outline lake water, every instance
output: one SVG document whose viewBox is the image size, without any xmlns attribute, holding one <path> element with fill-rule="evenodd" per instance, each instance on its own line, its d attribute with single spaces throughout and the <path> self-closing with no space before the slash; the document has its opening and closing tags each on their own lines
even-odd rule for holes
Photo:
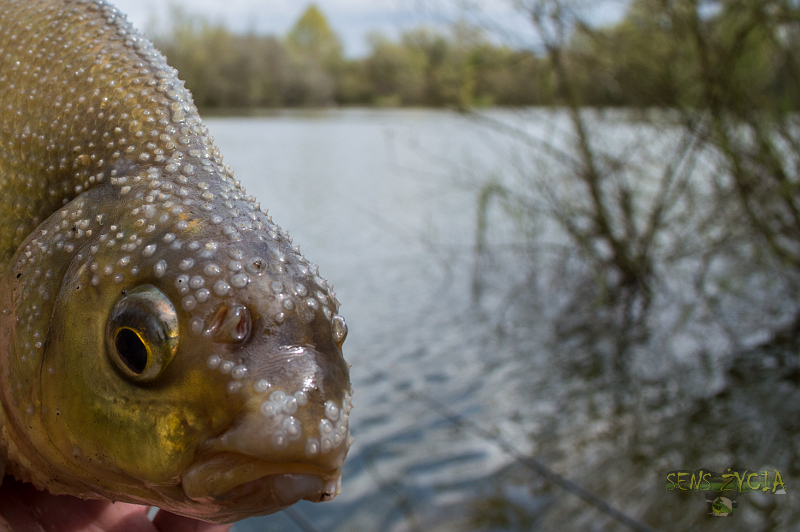
<svg viewBox="0 0 800 532">
<path fill-rule="evenodd" d="M 658 362 L 661 376 L 625 395 L 631 409 L 653 416 L 653 422 L 640 427 L 630 412 L 615 410 L 607 382 L 589 379 L 584 367 L 562 371 L 557 361 L 582 360 L 581 347 L 548 343 L 553 328 L 547 300 L 524 294 L 541 293 L 567 275 L 567 268 L 533 279 L 524 234 L 496 209 L 490 211 L 488 276 L 491 280 L 479 304 L 473 296 L 477 199 L 482 183 L 511 172 L 519 173 L 530 146 L 470 118 L 445 111 L 333 110 L 279 113 L 255 118 L 213 118 L 205 121 L 236 175 L 334 285 L 350 330 L 344 349 L 355 390 L 351 429 L 356 439 L 343 469 L 343 492 L 333 502 L 315 505 L 303 502 L 284 512 L 235 524 L 234 531 L 351 530 L 525 530 L 558 526 L 559 516 L 571 515 L 570 528 L 613 530 L 626 528 L 541 474 L 521 457 L 532 456 L 638 519 L 658 525 L 663 520 L 652 507 L 693 516 L 691 523 L 707 524 L 702 493 L 690 498 L 664 493 L 665 472 L 682 467 L 723 469 L 754 454 L 727 449 L 691 454 L 678 444 L 656 447 L 671 425 L 724 439 L 729 422 L 686 423 L 692 412 L 702 414 L 697 393 L 687 405 L 673 401 L 679 388 L 663 385 L 679 366 Z M 541 111 L 523 115 L 512 111 L 493 111 L 489 117 L 548 138 L 564 129 L 564 114 Z M 712 370 L 701 383 L 717 382 L 714 394 L 722 390 L 727 368 L 721 361 L 732 350 L 722 334 L 710 338 Z M 790 457 L 763 456 L 749 467 L 793 464 Z M 780 426 L 767 448 L 783 448 L 788 428 Z M 613 138 L 636 138 L 638 130 L 619 123 Z M 765 513 L 753 512 L 761 521 L 742 519 L 732 527 L 762 525 Z M 622 489 L 619 478 L 637 476 L 629 489 Z M 657 354 L 658 345 L 649 343 L 650 352 Z"/>
<path fill-rule="evenodd" d="M 469 274 L 474 243 L 475 190 L 455 185 L 452 166 L 490 157 L 468 122 L 451 113 L 423 111 L 393 112 L 348 111 L 344 112 L 292 113 L 257 119 L 212 119 L 207 123 L 227 161 L 246 186 L 290 233 L 305 255 L 320 265 L 321 274 L 333 282 L 350 330 L 343 352 L 351 364 L 356 408 L 351 427 L 356 440 L 344 468 L 343 493 L 329 505 L 300 504 L 296 508 L 320 530 L 351 529 L 388 530 L 396 526 L 420 526 L 426 528 L 458 504 L 488 476 L 502 469 L 510 460 L 488 441 L 460 432 L 430 406 L 409 397 L 409 391 L 423 391 L 466 416 L 508 416 L 514 405 L 514 385 L 504 374 L 503 353 L 488 346 L 470 314 Z M 292 530 L 281 514 L 237 524 L 236 530 Z"/>
</svg>

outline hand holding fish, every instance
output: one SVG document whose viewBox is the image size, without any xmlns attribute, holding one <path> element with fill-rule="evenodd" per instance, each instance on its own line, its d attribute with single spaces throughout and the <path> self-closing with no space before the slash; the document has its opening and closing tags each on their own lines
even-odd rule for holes
<svg viewBox="0 0 800 532">
<path fill-rule="evenodd" d="M 35 489 L 32 485 L 19 482 L 7 475 L 0 487 L 0 532 L 11 530 L 17 532 L 57 530 L 63 532 L 75 532 L 89 530 L 100 532 L 122 531 L 131 532 L 227 532 L 232 525 L 218 525 L 180 516 L 164 511 L 159 511 L 152 522 L 147 518 L 148 506 L 123 503 L 113 503 L 107 500 L 83 500 L 69 496 L 57 496 Z"/>
</svg>

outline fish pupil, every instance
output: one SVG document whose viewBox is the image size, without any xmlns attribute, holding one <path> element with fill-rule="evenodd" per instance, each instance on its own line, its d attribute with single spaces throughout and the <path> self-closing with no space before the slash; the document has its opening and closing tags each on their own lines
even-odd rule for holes
<svg viewBox="0 0 800 532">
<path fill-rule="evenodd" d="M 145 370 L 148 356 L 147 349 L 139 335 L 130 329 L 125 328 L 118 331 L 115 341 L 116 350 L 121 360 L 136 374 L 140 374 Z"/>
</svg>

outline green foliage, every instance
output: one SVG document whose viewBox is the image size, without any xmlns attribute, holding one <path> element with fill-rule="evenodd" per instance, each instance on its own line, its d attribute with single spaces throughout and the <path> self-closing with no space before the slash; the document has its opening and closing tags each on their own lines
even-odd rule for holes
<svg viewBox="0 0 800 532">
<path fill-rule="evenodd" d="M 172 28 L 168 36 L 156 37 L 156 44 L 167 57 L 171 65 L 178 69 L 181 77 L 191 90 L 196 104 L 201 107 L 215 107 L 232 108 L 277 106 L 285 103 L 283 95 L 287 93 L 291 81 L 290 60 L 284 46 L 272 36 L 236 35 L 221 25 L 212 25 L 200 18 L 189 16 L 176 8 L 173 12 Z"/>
<path fill-rule="evenodd" d="M 286 39 L 289 49 L 298 54 L 309 58 L 322 65 L 334 67 L 342 61 L 342 46 L 338 37 L 330 27 L 324 15 L 313 3 L 304 12 L 290 31 Z"/>
<path fill-rule="evenodd" d="M 445 106 L 462 109 L 483 105 L 533 105 L 549 103 L 553 99 L 547 62 L 528 51 L 517 51 L 490 43 L 480 29 L 458 20 L 452 27 L 449 36 L 425 27 L 405 32 L 399 42 L 392 42 L 380 34 L 370 36 L 371 53 L 364 61 L 366 73 L 375 99 L 384 99 L 392 95 L 403 105 Z"/>
<path fill-rule="evenodd" d="M 419 105 L 423 103 L 425 90 L 424 91 L 426 59 L 419 51 L 390 41 L 381 34 L 373 34 L 368 38 L 373 52 L 363 63 L 363 67 L 365 79 L 371 99 L 376 102 L 395 100 L 398 104 L 411 105 Z"/>
<path fill-rule="evenodd" d="M 643 107 L 704 108 L 715 105 L 730 107 L 755 104 L 775 109 L 796 110 L 800 104 L 800 94 L 795 90 L 800 77 L 795 51 L 800 43 L 797 8 L 787 2 L 751 0 L 718 0 L 699 3 L 695 0 L 633 0 L 620 23 L 599 29 L 581 23 L 569 28 L 571 35 L 557 44 L 561 75 L 548 57 L 491 42 L 481 29 L 459 20 L 446 31 L 422 27 L 404 32 L 398 41 L 377 33 L 368 36 L 369 56 L 356 60 L 344 59 L 341 41 L 317 6 L 309 6 L 283 40 L 268 35 L 242 34 L 174 9 L 170 30 L 156 38 L 156 44 L 179 71 L 201 107 L 261 107 L 266 106 L 359 105 L 445 106 L 460 109 L 489 105 L 562 105 L 573 97 L 578 105 Z"/>
<path fill-rule="evenodd" d="M 798 7 L 790 2 L 754 0 L 714 0 L 701 2 L 697 0 L 633 0 L 623 20 L 612 26 L 598 30 L 579 24 L 566 48 L 569 72 L 583 103 L 596 106 L 708 107 L 713 105 L 734 106 L 739 104 L 798 108 L 794 55 L 798 43 Z"/>
<path fill-rule="evenodd" d="M 531 52 L 515 50 L 490 43 L 480 29 L 459 21 L 446 33 L 426 28 L 417 28 L 404 33 L 397 42 L 377 33 L 368 36 L 370 54 L 363 59 L 345 60 L 341 42 L 318 7 L 310 5 L 283 40 L 267 35 L 239 34 L 177 9 L 173 10 L 170 30 L 155 37 L 156 45 L 179 72 L 200 108 L 234 108 L 331 105 L 426 106 L 447 106 L 460 109 L 489 105 L 533 105 L 552 102 L 551 76 L 544 61 Z"/>
</svg>

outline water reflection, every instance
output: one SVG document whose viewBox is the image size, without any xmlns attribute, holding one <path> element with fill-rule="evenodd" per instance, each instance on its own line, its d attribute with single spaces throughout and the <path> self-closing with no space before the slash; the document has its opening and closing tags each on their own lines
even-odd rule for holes
<svg viewBox="0 0 800 532">
<path fill-rule="evenodd" d="M 249 189 L 335 285 L 350 331 L 345 347 L 355 389 L 352 431 L 356 440 L 344 469 L 344 492 L 334 502 L 318 505 L 302 503 L 290 511 L 237 524 L 233 530 L 432 530 L 628 529 L 628 525 L 568 489 L 558 479 L 570 479 L 637 521 L 657 529 L 726 528 L 767 529 L 797 520 L 798 496 L 790 487 L 786 496 L 747 494 L 733 519 L 709 520 L 702 494 L 665 493 L 665 472 L 678 468 L 777 467 L 789 479 L 799 471 L 797 327 L 792 323 L 800 282 L 725 230 L 726 218 L 698 207 L 715 191 L 681 173 L 681 187 L 646 256 L 625 270 L 581 220 L 580 183 L 572 182 L 563 159 L 543 155 L 523 138 L 445 111 L 348 111 L 309 116 L 292 113 L 249 119 L 214 119 L 207 122 L 226 158 Z M 624 152 L 627 167 L 643 168 L 657 185 L 666 163 L 663 153 L 676 153 L 684 140 L 679 133 L 613 117 L 594 117 L 602 131 L 597 146 L 609 154 L 602 163 L 613 170 Z M 501 121 L 552 147 L 565 147 L 569 128 L 562 113 L 491 112 L 488 119 Z M 625 209 L 651 213 L 659 188 L 620 171 L 619 226 L 640 238 L 646 230 L 624 227 Z M 576 234 L 586 234 L 591 253 L 581 250 L 555 221 L 556 207 L 573 209 Z M 511 192 L 485 198 L 485 243 L 475 255 L 476 227 L 487 182 Z M 714 172 L 714 161 L 698 151 L 691 176 Z M 716 223 L 714 246 L 692 237 Z"/>
</svg>

